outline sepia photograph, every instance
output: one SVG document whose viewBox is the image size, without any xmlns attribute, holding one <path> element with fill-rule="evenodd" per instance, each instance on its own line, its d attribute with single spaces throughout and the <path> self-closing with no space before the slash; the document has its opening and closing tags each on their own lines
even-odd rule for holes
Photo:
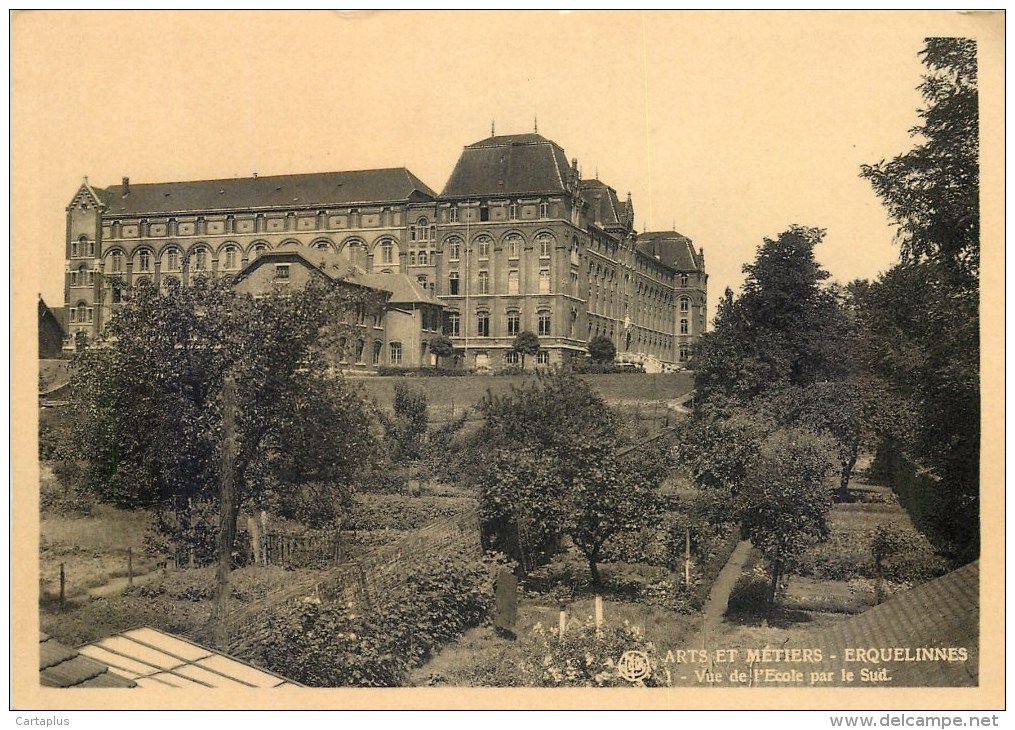
<svg viewBox="0 0 1015 730">
<path fill-rule="evenodd" d="M 1004 13 L 981 11 L 15 11 L 10 15 L 12 396 L 12 709 L 654 708 L 659 709 L 1002 709 L 1004 705 Z"/>
</svg>

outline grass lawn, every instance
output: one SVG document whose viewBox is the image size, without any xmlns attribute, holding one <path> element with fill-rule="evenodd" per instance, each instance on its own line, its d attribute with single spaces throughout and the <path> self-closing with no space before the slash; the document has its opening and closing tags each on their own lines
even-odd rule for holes
<svg viewBox="0 0 1015 730">
<path fill-rule="evenodd" d="M 65 595 L 69 598 L 85 595 L 89 589 L 128 574 L 128 547 L 132 548 L 134 575 L 140 575 L 155 569 L 157 560 L 143 552 L 144 537 L 150 524 L 150 516 L 148 512 L 120 510 L 108 505 L 99 505 L 88 515 L 56 515 L 41 513 L 40 518 L 40 600 L 58 600 L 60 563 L 64 563 L 65 577 Z"/>
</svg>

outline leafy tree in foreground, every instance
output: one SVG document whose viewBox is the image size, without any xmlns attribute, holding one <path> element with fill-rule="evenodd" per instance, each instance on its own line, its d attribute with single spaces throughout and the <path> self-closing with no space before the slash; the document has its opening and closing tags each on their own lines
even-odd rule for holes
<svg viewBox="0 0 1015 730">
<path fill-rule="evenodd" d="M 109 324 L 101 340 L 75 358 L 72 377 L 77 445 L 85 461 L 85 483 L 102 498 L 127 508 L 156 507 L 176 513 L 180 532 L 190 532 L 202 504 L 216 504 L 222 478 L 222 392 L 227 376 L 235 383 L 235 431 L 231 477 L 236 491 L 229 517 L 232 536 L 238 512 L 248 502 L 280 504 L 295 514 L 331 519 L 358 468 L 373 456 L 375 441 L 370 412 L 343 381 L 328 378 L 324 354 L 348 329 L 339 323 L 360 301 L 326 285 L 314 283 L 303 290 L 258 299 L 234 292 L 225 284 L 171 290 L 168 294 L 142 287 Z"/>
<path fill-rule="evenodd" d="M 598 567 L 605 542 L 622 531 L 638 529 L 651 521 L 659 509 L 656 491 L 666 470 L 654 452 L 631 451 L 625 456 L 617 456 L 619 419 L 586 382 L 571 374 L 559 372 L 543 376 L 506 396 L 488 396 L 479 407 L 486 420 L 472 444 L 479 464 L 476 477 L 481 489 L 481 507 L 488 532 L 500 550 L 520 546 L 522 566 L 533 564 L 532 556 L 524 553 L 546 550 L 560 534 L 569 536 L 588 562 L 593 584 L 598 588 L 601 583 Z"/>
<path fill-rule="evenodd" d="M 522 359 L 522 370 L 525 366 L 525 359 L 527 355 L 535 356 L 540 350 L 540 345 L 538 337 L 535 333 L 527 330 L 519 333 L 513 342 L 512 349 L 520 354 Z"/>
<path fill-rule="evenodd" d="M 744 534 L 765 557 L 771 578 L 769 605 L 773 605 L 781 579 L 796 557 L 812 543 L 827 538 L 827 517 L 831 504 L 827 478 L 834 470 L 835 460 L 833 448 L 829 441 L 802 430 L 784 429 L 771 434 L 759 443 L 757 451 L 747 463 L 748 487 L 740 495 L 738 510 Z"/>
<path fill-rule="evenodd" d="M 911 150 L 891 160 L 863 167 L 861 175 L 870 181 L 898 228 L 901 262 L 869 288 L 862 311 L 867 320 L 870 369 L 890 384 L 897 397 L 909 403 L 917 418 L 913 438 L 908 445 L 912 455 L 933 472 L 932 496 L 927 501 L 936 505 L 938 528 L 938 545 L 953 551 L 958 560 L 973 560 L 979 553 L 979 270 L 980 248 L 979 193 L 979 132 L 976 41 L 964 38 L 928 38 L 921 54 L 927 71 L 920 86 L 925 105 L 919 113 L 922 123 L 911 131 L 917 142 Z"/>
<path fill-rule="evenodd" d="M 602 335 L 598 335 L 589 342 L 588 349 L 590 358 L 595 362 L 600 363 L 610 363 L 614 361 L 616 354 L 616 348 L 613 342 L 609 337 Z"/>
</svg>

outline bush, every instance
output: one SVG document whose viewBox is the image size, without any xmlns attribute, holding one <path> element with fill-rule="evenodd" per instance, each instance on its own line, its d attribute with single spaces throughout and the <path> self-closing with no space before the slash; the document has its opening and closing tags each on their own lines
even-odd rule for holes
<svg viewBox="0 0 1015 730">
<path fill-rule="evenodd" d="M 405 367 L 383 366 L 377 367 L 377 375 L 386 377 L 395 376 L 451 377 L 470 375 L 474 373 L 463 369 L 451 369 L 431 367 Z"/>
<path fill-rule="evenodd" d="M 492 585 L 489 573 L 482 563 L 451 557 L 436 561 L 409 575 L 403 590 L 387 595 L 385 603 L 362 615 L 350 604 L 288 604 L 270 611 L 262 623 L 247 629 L 238 642 L 254 647 L 246 652 L 245 658 L 310 686 L 394 687 L 404 685 L 410 670 L 423 664 L 435 650 L 486 618 L 491 605 Z"/>
<path fill-rule="evenodd" d="M 726 614 L 732 616 L 760 616 L 767 615 L 770 607 L 769 598 L 771 587 L 770 579 L 766 575 L 755 572 L 750 574 L 741 576 L 735 584 L 728 601 Z"/>
<path fill-rule="evenodd" d="M 616 664 L 627 651 L 639 651 L 647 655 L 651 671 L 641 682 L 644 686 L 665 686 L 668 682 L 653 645 L 645 639 L 637 629 L 626 624 L 622 626 L 605 625 L 597 632 L 593 619 L 589 618 L 580 626 L 570 626 L 562 638 L 557 629 L 546 630 L 538 623 L 530 634 L 522 638 L 524 657 L 518 666 L 523 686 L 534 687 L 630 687 L 632 682 L 620 676 Z"/>
</svg>

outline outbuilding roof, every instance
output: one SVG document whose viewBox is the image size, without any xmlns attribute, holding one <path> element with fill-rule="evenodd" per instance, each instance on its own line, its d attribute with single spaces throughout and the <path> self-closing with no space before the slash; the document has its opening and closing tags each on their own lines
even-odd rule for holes
<svg viewBox="0 0 1015 730">
<path fill-rule="evenodd" d="M 297 682 L 174 635 L 152 628 L 140 628 L 116 634 L 80 648 L 80 653 L 109 666 L 141 687 L 228 688 L 268 688 L 284 686 L 301 686 Z"/>
<path fill-rule="evenodd" d="M 74 687 L 128 688 L 137 686 L 135 682 L 111 671 L 107 665 L 62 644 L 48 635 L 40 632 L 40 684 L 45 687 L 67 688 Z"/>
</svg>

